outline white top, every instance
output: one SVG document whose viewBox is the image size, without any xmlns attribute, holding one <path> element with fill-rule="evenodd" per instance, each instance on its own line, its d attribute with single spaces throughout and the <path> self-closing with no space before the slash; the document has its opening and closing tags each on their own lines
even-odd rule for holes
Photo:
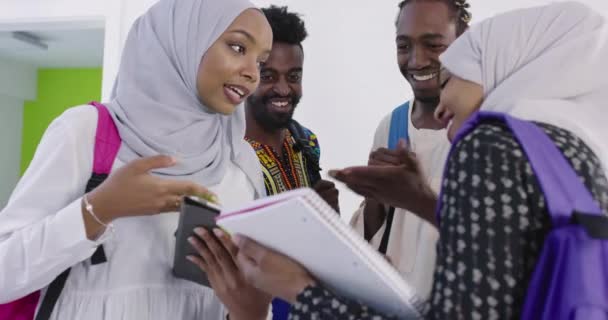
<svg viewBox="0 0 608 320">
<path fill-rule="evenodd" d="M 6 303 L 48 286 L 50 282 L 68 267 L 72 269 L 51 319 L 119 320 L 124 319 L 225 319 L 227 311 L 211 289 L 173 276 L 171 271 L 173 260 L 178 213 L 171 213 L 152 216 L 122 218 L 115 221 L 115 236 L 108 231 L 95 242 L 87 240 L 81 209 L 81 198 L 92 172 L 94 142 L 97 124 L 97 110 L 90 106 L 79 106 L 68 110 L 50 125 L 42 139 L 31 164 L 16 188 L 7 205 L 0 213 L 0 303 Z M 224 205 L 228 207 L 241 205 L 254 199 L 254 188 L 241 170 L 232 163 L 220 185 L 207 187 L 218 195 Z M 90 259 L 99 243 L 103 243 L 109 262 L 91 266 Z M 114 171 L 124 164 L 117 159 L 112 167 Z M 197 181 L 204 186 L 205 181 Z"/>
<path fill-rule="evenodd" d="M 391 259 L 393 263 L 408 282 L 415 286 L 419 295 L 426 298 L 430 295 L 436 258 L 436 243 L 439 236 L 436 228 L 414 214 L 402 209 L 396 208 L 387 249 L 387 254 Z M 447 139 L 446 130 L 417 129 L 413 126 L 411 114 L 413 107 L 409 107 L 408 127 L 409 143 L 412 151 L 416 153 L 428 182 L 435 192 L 439 192 L 442 178 L 444 165 L 451 145 Z M 372 150 L 387 146 L 392 113 L 389 113 L 380 123 L 376 131 Z M 365 201 L 353 216 L 351 224 L 360 234 L 364 235 L 364 223 L 363 214 Z M 375 248 L 379 248 L 386 226 L 386 221 L 370 241 Z"/>
</svg>

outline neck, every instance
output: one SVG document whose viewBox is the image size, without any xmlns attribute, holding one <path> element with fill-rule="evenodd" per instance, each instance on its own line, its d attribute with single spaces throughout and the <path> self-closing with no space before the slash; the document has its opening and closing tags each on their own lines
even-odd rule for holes
<svg viewBox="0 0 608 320">
<path fill-rule="evenodd" d="M 286 134 L 286 129 L 281 128 L 270 130 L 260 125 L 255 119 L 251 113 L 250 108 L 246 108 L 246 137 L 262 144 L 270 146 L 276 150 L 281 150 Z"/>
<path fill-rule="evenodd" d="M 437 103 L 430 103 L 421 101 L 416 99 L 412 107 L 412 111 L 411 116 L 414 127 L 418 129 L 425 129 L 438 130 L 443 129 L 443 125 L 435 119 L 434 113 L 437 107 Z"/>
</svg>

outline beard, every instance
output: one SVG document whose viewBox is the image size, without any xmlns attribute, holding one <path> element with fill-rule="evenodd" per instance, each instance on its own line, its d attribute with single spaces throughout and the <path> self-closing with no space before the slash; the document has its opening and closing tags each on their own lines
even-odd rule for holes
<svg viewBox="0 0 608 320">
<path fill-rule="evenodd" d="M 287 128 L 292 119 L 296 107 L 301 99 L 301 96 L 294 94 L 283 96 L 276 94 L 267 94 L 269 95 L 257 96 L 251 95 L 247 100 L 248 107 L 251 109 L 251 113 L 256 122 L 265 129 L 269 131 L 274 131 Z M 283 112 L 272 110 L 271 103 L 270 101 L 276 98 L 288 98 L 292 108 Z"/>
</svg>

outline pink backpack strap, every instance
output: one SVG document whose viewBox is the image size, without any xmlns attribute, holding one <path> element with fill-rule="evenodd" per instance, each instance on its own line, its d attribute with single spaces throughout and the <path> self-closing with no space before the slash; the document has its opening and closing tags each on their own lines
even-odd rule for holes
<svg viewBox="0 0 608 320">
<path fill-rule="evenodd" d="M 121 140 L 116 126 L 107 108 L 103 104 L 96 102 L 91 102 L 90 105 L 94 106 L 98 111 L 98 121 L 97 125 L 93 167 L 93 173 L 100 174 L 109 174 L 121 144 Z"/>
</svg>

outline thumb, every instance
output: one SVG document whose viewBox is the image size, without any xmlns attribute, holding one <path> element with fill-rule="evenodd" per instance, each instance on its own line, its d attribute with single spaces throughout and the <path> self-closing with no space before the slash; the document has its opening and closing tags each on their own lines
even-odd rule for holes
<svg viewBox="0 0 608 320">
<path fill-rule="evenodd" d="M 347 170 L 346 169 L 343 169 L 339 170 L 330 170 L 328 173 L 329 176 L 339 181 L 344 182 L 346 179 L 347 174 Z"/>
<path fill-rule="evenodd" d="M 408 149 L 408 141 L 402 138 L 400 139 L 399 140 L 397 146 L 398 149 Z"/>
<path fill-rule="evenodd" d="M 129 165 L 135 172 L 140 173 L 146 173 L 155 169 L 164 168 L 170 167 L 176 164 L 176 159 L 172 157 L 165 155 L 159 155 L 157 156 L 147 157 L 139 159 L 132 161 Z"/>
</svg>

